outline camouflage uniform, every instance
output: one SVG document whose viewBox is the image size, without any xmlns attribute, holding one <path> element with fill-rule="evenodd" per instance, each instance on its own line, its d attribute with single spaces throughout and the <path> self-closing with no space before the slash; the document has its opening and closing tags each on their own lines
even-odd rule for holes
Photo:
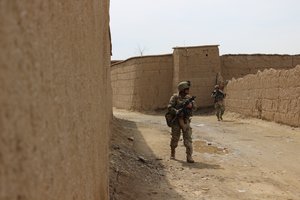
<svg viewBox="0 0 300 200">
<path fill-rule="evenodd" d="M 181 115 L 178 118 L 174 123 L 171 128 L 171 140 L 170 144 L 171 150 L 171 157 L 175 158 L 175 149 L 178 145 L 178 142 L 180 138 L 181 131 L 182 129 L 184 144 L 185 148 L 186 146 L 187 161 L 190 162 L 194 162 L 192 159 L 193 148 L 192 143 L 192 128 L 190 127 L 190 123 L 191 119 L 190 118 L 192 115 L 192 109 L 187 109 L 188 111 L 186 116 Z M 168 111 L 171 113 L 176 114 L 176 110 L 178 110 L 180 105 L 181 104 L 186 100 L 192 97 L 188 96 L 190 95 L 186 95 L 185 98 L 178 94 L 174 94 L 170 99 L 168 106 Z"/>
<path fill-rule="evenodd" d="M 223 120 L 222 116 L 223 116 L 225 109 L 224 103 L 224 99 L 226 95 L 222 90 L 220 90 L 218 85 L 216 85 L 215 88 L 215 90 L 213 91 L 211 96 L 215 99 L 214 100 L 215 105 L 214 106 L 216 111 L 216 115 L 218 119 L 218 121 Z"/>
</svg>

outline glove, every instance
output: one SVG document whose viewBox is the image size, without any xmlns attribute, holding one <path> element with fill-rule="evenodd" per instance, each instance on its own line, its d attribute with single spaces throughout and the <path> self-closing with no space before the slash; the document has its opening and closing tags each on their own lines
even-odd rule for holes
<svg viewBox="0 0 300 200">
<path fill-rule="evenodd" d="M 192 105 L 194 104 L 190 103 L 185 107 L 190 109 L 194 106 Z"/>
</svg>

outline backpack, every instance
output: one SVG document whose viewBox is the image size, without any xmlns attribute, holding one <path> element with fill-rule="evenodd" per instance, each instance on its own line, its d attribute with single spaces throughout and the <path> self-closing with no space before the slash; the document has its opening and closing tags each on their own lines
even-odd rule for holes
<svg viewBox="0 0 300 200">
<path fill-rule="evenodd" d="M 176 115 L 172 114 L 168 111 L 165 115 L 166 122 L 168 126 L 168 127 L 172 127 L 172 126 L 174 122 L 173 120 L 175 116 Z M 178 100 L 178 95 L 175 95 L 176 101 Z"/>
<path fill-rule="evenodd" d="M 168 126 L 168 127 L 172 127 L 173 123 L 174 115 L 169 112 L 168 111 L 165 115 L 166 122 Z"/>
</svg>

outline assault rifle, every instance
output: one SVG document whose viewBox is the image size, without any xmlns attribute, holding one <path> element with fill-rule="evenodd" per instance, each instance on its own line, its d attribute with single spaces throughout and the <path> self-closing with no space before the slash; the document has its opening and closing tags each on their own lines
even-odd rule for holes
<svg viewBox="0 0 300 200">
<path fill-rule="evenodd" d="M 192 96 L 192 97 L 186 100 L 181 104 L 180 103 L 178 111 L 175 116 L 172 120 L 172 123 L 176 122 L 174 121 L 177 120 L 180 115 L 183 114 L 185 116 L 186 116 L 188 111 L 187 110 L 187 106 L 195 100 L 196 96 Z"/>
<path fill-rule="evenodd" d="M 215 102 L 217 102 L 224 99 L 226 96 L 226 95 L 222 90 L 221 92 L 218 88 L 218 90 L 214 90 L 211 96 L 215 99 Z"/>
</svg>

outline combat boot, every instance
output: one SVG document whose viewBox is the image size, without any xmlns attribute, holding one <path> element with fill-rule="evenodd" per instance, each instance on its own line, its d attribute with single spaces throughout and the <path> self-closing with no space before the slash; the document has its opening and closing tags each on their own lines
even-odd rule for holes
<svg viewBox="0 0 300 200">
<path fill-rule="evenodd" d="M 194 163 L 195 162 L 192 157 L 191 155 L 187 155 L 187 162 L 190 163 Z"/>
<path fill-rule="evenodd" d="M 175 159 L 175 148 L 171 148 L 171 154 L 170 158 L 173 159 Z"/>
</svg>

